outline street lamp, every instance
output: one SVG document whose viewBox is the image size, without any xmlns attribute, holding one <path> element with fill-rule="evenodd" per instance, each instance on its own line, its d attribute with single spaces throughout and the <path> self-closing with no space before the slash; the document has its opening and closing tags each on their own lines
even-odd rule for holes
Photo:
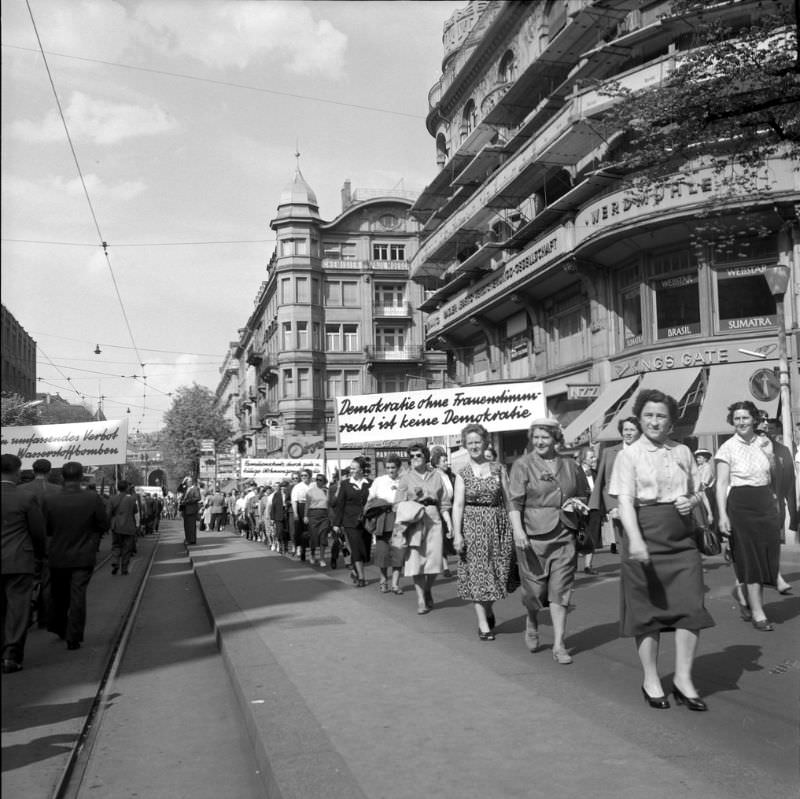
<svg viewBox="0 0 800 799">
<path fill-rule="evenodd" d="M 784 298 L 788 289 L 791 270 L 789 265 L 784 263 L 774 264 L 765 268 L 765 277 L 770 291 L 775 299 L 778 336 L 779 380 L 780 387 L 781 421 L 783 429 L 783 442 L 792 450 L 793 432 L 791 413 L 791 400 L 785 318 Z"/>
</svg>

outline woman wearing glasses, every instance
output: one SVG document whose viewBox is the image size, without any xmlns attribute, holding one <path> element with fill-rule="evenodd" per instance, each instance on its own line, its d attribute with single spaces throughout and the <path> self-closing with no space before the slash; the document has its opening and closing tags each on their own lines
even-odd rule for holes
<svg viewBox="0 0 800 799">
<path fill-rule="evenodd" d="M 574 459 L 557 456 L 556 447 L 564 438 L 555 419 L 541 418 L 532 423 L 529 432 L 531 451 L 513 463 L 509 479 L 509 518 L 514 535 L 522 589 L 522 601 L 527 610 L 525 641 L 529 650 L 534 653 L 539 647 L 538 613 L 549 605 L 553 628 L 553 660 L 565 666 L 573 661 L 564 644 L 566 618 L 577 566 L 577 557 L 575 545 L 576 514 L 588 512 L 589 485 L 583 472 Z"/>
<path fill-rule="evenodd" d="M 399 477 L 395 501 L 414 500 L 425 506 L 425 513 L 421 522 L 409 531 L 409 541 L 405 551 L 404 575 L 413 578 L 418 600 L 418 615 L 427 614 L 433 607 L 432 587 L 437 574 L 441 573 L 443 565 L 443 523 L 449 532 L 452 528 L 450 513 L 451 501 L 441 473 L 429 464 L 430 451 L 424 444 L 413 444 L 407 449 L 411 467 Z"/>
</svg>

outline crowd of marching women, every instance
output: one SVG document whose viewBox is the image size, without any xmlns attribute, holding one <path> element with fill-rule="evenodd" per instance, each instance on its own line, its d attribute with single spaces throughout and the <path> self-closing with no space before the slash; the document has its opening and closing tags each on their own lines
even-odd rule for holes
<svg viewBox="0 0 800 799">
<path fill-rule="evenodd" d="M 621 635 L 633 638 L 642 666 L 642 693 L 649 706 L 660 710 L 671 706 L 659 677 L 657 659 L 661 633 L 675 633 L 673 700 L 697 712 L 708 709 L 692 682 L 692 667 L 701 629 L 715 625 L 704 604 L 703 555 L 723 553 L 736 573 L 732 591 L 743 620 L 764 633 L 775 629 L 764 610 L 763 592 L 766 585 L 786 594 L 791 588 L 780 575 L 779 556 L 784 530 L 797 530 L 798 514 L 794 456 L 780 441 L 780 430 L 748 400 L 731 404 L 727 419 L 734 433 L 714 453 L 700 449 L 695 451 L 669 438 L 679 413 L 675 399 L 659 391 L 643 390 L 635 400 L 633 415 L 619 422 L 620 443 L 599 452 L 586 448 L 576 456 L 562 452 L 562 430 L 553 418 L 535 419 L 529 428 L 529 450 L 507 469 L 498 462 L 487 432 L 479 423 L 465 426 L 461 438 L 468 460 L 455 474 L 450 470 L 444 449 L 414 442 L 408 449 L 405 468 L 399 457 L 388 457 L 383 474 L 371 481 L 361 456 L 329 484 L 325 476 L 305 470 L 272 486 L 247 485 L 242 493 L 203 492 L 190 485 L 181 501 L 189 544 L 194 542 L 195 520 L 215 531 L 233 526 L 238 533 L 279 553 L 319 566 L 337 568 L 342 557 L 355 587 L 365 588 L 367 562 L 379 568 L 378 590 L 402 595 L 402 578 L 411 578 L 420 616 L 435 609 L 434 583 L 439 574 L 449 574 L 449 557 L 457 558 L 458 596 L 474 605 L 479 640 L 495 641 L 494 603 L 519 588 L 526 613 L 524 643 L 532 653 L 541 650 L 540 622 L 546 610 L 552 630 L 551 656 L 559 665 L 572 663 L 567 637 L 567 614 L 574 606 L 573 592 L 581 555 L 584 574 L 597 574 L 591 563 L 594 550 L 604 545 L 620 555 Z"/>
</svg>

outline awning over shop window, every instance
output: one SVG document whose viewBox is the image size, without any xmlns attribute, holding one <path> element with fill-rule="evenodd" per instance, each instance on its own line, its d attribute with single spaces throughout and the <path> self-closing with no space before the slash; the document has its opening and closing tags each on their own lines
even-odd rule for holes
<svg viewBox="0 0 800 799">
<path fill-rule="evenodd" d="M 657 372 L 647 372 L 638 388 L 598 436 L 598 440 L 603 441 L 620 440 L 618 428 L 619 420 L 631 415 L 637 394 L 640 390 L 649 389 L 659 390 L 675 398 L 679 404 L 700 373 L 700 368 L 690 368 Z"/>
<path fill-rule="evenodd" d="M 564 430 L 564 440 L 568 443 L 574 441 L 581 435 L 593 424 L 602 418 L 607 411 L 622 397 L 638 379 L 640 375 L 635 375 L 613 381 L 608 385 L 595 401 L 580 413 Z"/>
<path fill-rule="evenodd" d="M 771 418 L 776 416 L 779 400 L 778 395 L 770 400 L 760 400 L 758 396 L 769 396 L 773 393 L 778 393 L 769 385 L 764 385 L 765 378 L 771 383 L 771 375 L 775 362 L 758 362 L 718 365 L 711 367 L 708 388 L 692 435 L 732 433 L 733 429 L 726 420 L 728 406 L 737 401 L 750 400 L 761 410 L 765 410 Z M 754 395 L 752 388 L 759 394 Z M 777 376 L 774 382 L 777 386 Z"/>
</svg>

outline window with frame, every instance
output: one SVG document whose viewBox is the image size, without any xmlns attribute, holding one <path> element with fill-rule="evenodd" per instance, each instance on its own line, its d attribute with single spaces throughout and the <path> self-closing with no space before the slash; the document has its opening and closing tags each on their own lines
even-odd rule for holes
<svg viewBox="0 0 800 799">
<path fill-rule="evenodd" d="M 344 346 L 344 351 L 349 352 L 357 352 L 359 348 L 358 324 L 346 324 L 342 326 Z"/>
<path fill-rule="evenodd" d="M 344 370 L 344 380 L 345 392 L 347 396 L 357 395 L 361 393 L 361 378 L 359 370 Z"/>
<path fill-rule="evenodd" d="M 699 285 L 699 277 L 697 271 L 693 273 L 658 279 L 651 283 L 655 295 L 656 317 L 656 333 L 658 339 L 671 339 L 700 334 L 701 328 Z"/>
<path fill-rule="evenodd" d="M 356 307 L 360 305 L 358 290 L 358 283 L 355 281 L 342 281 L 342 302 L 344 306 L 351 306 Z"/>
<path fill-rule="evenodd" d="M 309 290 L 309 279 L 306 277 L 295 277 L 296 303 L 309 303 L 310 299 Z"/>
<path fill-rule="evenodd" d="M 283 369 L 282 381 L 283 397 L 286 398 L 291 398 L 295 397 L 295 386 L 293 370 L 291 369 Z"/>
<path fill-rule="evenodd" d="M 296 324 L 296 330 L 297 350 L 309 350 L 309 338 L 308 321 L 298 321 Z"/>
<path fill-rule="evenodd" d="M 564 366 L 585 361 L 588 357 L 587 318 L 587 307 L 585 303 L 581 303 L 562 308 L 551 314 L 550 343 L 550 363 L 554 366 Z"/>
<path fill-rule="evenodd" d="M 390 256 L 389 261 L 404 261 L 406 256 L 405 255 L 405 244 L 390 244 L 389 252 Z"/>
<path fill-rule="evenodd" d="M 324 289 L 325 292 L 324 301 L 325 306 L 342 306 L 342 288 L 341 281 L 325 280 Z"/>
<path fill-rule="evenodd" d="M 382 393 L 403 392 L 407 390 L 407 378 L 403 375 L 386 375 L 377 377 L 377 389 L 378 393 Z"/>
<path fill-rule="evenodd" d="M 280 243 L 282 257 L 293 256 L 308 256 L 308 239 L 283 239 Z"/>
<path fill-rule="evenodd" d="M 282 342 L 281 349 L 284 351 L 291 351 L 294 347 L 294 343 L 292 339 L 292 326 L 291 322 L 282 322 Z"/>
<path fill-rule="evenodd" d="M 290 277 L 282 277 L 280 283 L 280 287 L 281 305 L 293 304 L 292 286 Z"/>
<path fill-rule="evenodd" d="M 716 287 L 719 323 L 719 330 L 724 333 L 733 330 L 748 330 L 774 327 L 777 323 L 775 298 L 770 291 L 764 275 L 766 270 L 766 264 L 746 265 L 720 265 L 714 270 Z"/>
<path fill-rule="evenodd" d="M 301 398 L 311 398 L 311 370 L 308 368 L 297 368 L 297 396 Z"/>
<path fill-rule="evenodd" d="M 389 260 L 389 247 L 388 243 L 373 243 L 372 248 L 373 254 L 372 256 L 373 260 Z"/>
<path fill-rule="evenodd" d="M 341 371 L 337 371 L 327 370 L 325 378 L 325 397 L 328 399 L 333 399 L 339 396 L 343 396 L 342 392 L 344 385 L 343 375 Z"/>
<path fill-rule="evenodd" d="M 375 305 L 380 307 L 389 308 L 402 308 L 404 303 L 405 291 L 405 284 L 376 283 L 374 289 Z"/>
<path fill-rule="evenodd" d="M 312 322 L 312 347 L 317 350 L 323 349 L 322 343 L 322 339 L 321 324 L 318 322 Z"/>
<path fill-rule="evenodd" d="M 337 324 L 326 324 L 325 329 L 325 349 L 329 352 L 333 352 L 342 351 L 342 335 L 341 326 Z"/>
<path fill-rule="evenodd" d="M 395 353 L 399 354 L 403 352 L 405 345 L 405 338 L 406 332 L 404 327 L 386 327 L 382 326 L 376 328 L 375 335 L 376 347 L 386 353 Z"/>
</svg>

